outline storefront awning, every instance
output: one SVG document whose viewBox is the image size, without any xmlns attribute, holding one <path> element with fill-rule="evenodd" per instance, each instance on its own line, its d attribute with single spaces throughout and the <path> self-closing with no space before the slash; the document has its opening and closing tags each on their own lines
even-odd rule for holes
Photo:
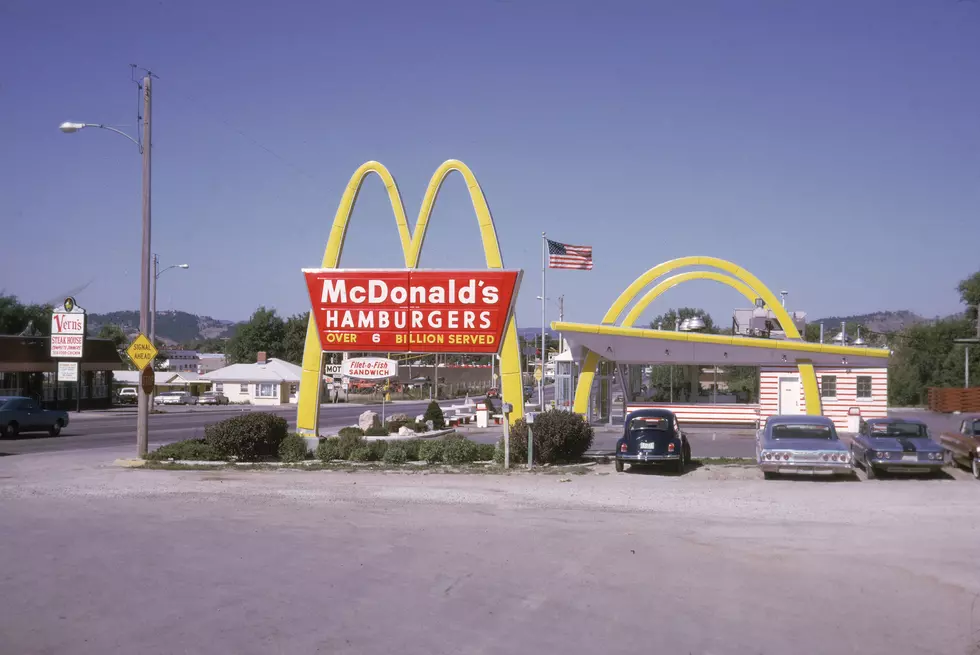
<svg viewBox="0 0 980 655">
<path fill-rule="evenodd" d="M 816 366 L 886 367 L 890 351 L 886 349 L 831 345 L 791 340 L 779 340 L 614 326 L 559 322 L 551 324 L 553 330 L 560 331 L 571 346 L 577 359 L 584 358 L 583 348 L 593 351 L 603 358 L 625 364 L 662 364 L 771 366 L 795 365 L 798 360 L 809 360 Z"/>
</svg>

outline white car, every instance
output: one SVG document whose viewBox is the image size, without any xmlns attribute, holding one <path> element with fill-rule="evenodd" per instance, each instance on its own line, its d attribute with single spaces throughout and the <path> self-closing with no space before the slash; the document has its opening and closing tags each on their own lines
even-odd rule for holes
<svg viewBox="0 0 980 655">
<path fill-rule="evenodd" d="M 163 405 L 173 404 L 184 405 L 196 405 L 198 398 L 185 391 L 171 391 L 161 393 L 156 396 L 156 403 Z"/>
</svg>

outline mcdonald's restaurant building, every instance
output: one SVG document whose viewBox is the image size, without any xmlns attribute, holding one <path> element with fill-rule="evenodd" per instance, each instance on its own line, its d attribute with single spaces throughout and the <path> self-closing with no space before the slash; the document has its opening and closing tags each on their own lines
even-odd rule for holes
<svg viewBox="0 0 980 655">
<path fill-rule="evenodd" d="M 79 363 L 79 382 L 58 382 L 57 377 L 57 362 L 50 357 L 50 337 L 36 337 L 0 335 L 0 396 L 24 396 L 38 399 L 45 408 L 54 409 L 74 410 L 79 406 L 83 409 L 105 409 L 111 407 L 112 371 L 124 368 L 121 358 L 111 340 L 86 337 L 83 356 Z"/>
</svg>

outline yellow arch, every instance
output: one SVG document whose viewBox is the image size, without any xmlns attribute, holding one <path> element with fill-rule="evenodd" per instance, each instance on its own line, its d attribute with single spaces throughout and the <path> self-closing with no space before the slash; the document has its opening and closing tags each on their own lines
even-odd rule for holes
<svg viewBox="0 0 980 655">
<path fill-rule="evenodd" d="M 384 183 L 394 215 L 404 256 L 406 268 L 416 268 L 424 241 L 429 219 L 442 184 L 452 171 L 458 171 L 465 180 L 478 221 L 487 265 L 491 269 L 504 268 L 490 209 L 474 173 L 462 162 L 451 158 L 440 165 L 431 178 L 421 205 L 414 231 L 410 231 L 399 189 L 392 175 L 381 163 L 374 161 L 366 162 L 355 171 L 344 191 L 334 219 L 322 262 L 322 268 L 336 268 L 339 263 L 350 218 L 363 182 L 372 173 L 377 174 Z M 317 436 L 321 373 L 322 350 L 314 319 L 311 313 L 305 342 L 297 416 L 297 431 L 308 436 Z M 506 327 L 500 358 L 500 372 L 503 401 L 513 404 L 513 413 L 509 416 L 515 421 L 523 417 L 524 404 L 516 323 L 513 316 Z"/>
<path fill-rule="evenodd" d="M 730 275 L 723 275 L 709 271 L 696 271 L 672 277 L 648 292 L 627 316 L 627 320 L 635 321 L 650 302 L 667 290 L 684 281 L 696 279 L 709 279 L 721 282 L 743 293 L 748 289 L 750 301 L 760 297 L 767 307 L 773 312 L 789 339 L 803 339 L 790 316 L 767 287 L 751 273 L 731 262 L 717 258 L 689 256 L 671 260 L 653 267 L 637 278 L 614 302 L 603 318 L 602 323 L 613 326 L 630 302 L 649 284 L 660 277 L 677 269 L 689 266 L 708 266 L 724 271 Z M 590 351 L 586 356 L 576 389 L 573 410 L 581 414 L 586 413 L 599 355 Z M 822 411 L 815 373 L 811 360 L 797 360 L 804 392 L 807 414 L 820 415 Z"/>
</svg>

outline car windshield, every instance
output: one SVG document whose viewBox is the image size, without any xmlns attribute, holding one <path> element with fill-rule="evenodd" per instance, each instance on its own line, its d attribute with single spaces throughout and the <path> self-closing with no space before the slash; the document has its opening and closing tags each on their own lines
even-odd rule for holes
<svg viewBox="0 0 980 655">
<path fill-rule="evenodd" d="M 973 435 L 980 435 L 980 419 L 972 421 L 972 430 L 970 433 Z M 969 424 L 968 429 L 969 431 Z"/>
<path fill-rule="evenodd" d="M 878 423 L 871 426 L 871 435 L 874 437 L 928 437 L 926 426 L 914 423 Z"/>
<path fill-rule="evenodd" d="M 630 421 L 630 431 L 647 430 L 669 431 L 669 420 L 663 417 L 636 417 Z"/>
<path fill-rule="evenodd" d="M 771 432 L 773 439 L 824 439 L 829 440 L 835 438 L 835 431 L 831 426 L 818 424 L 808 424 L 804 423 L 798 424 L 782 423 L 773 426 Z"/>
</svg>

